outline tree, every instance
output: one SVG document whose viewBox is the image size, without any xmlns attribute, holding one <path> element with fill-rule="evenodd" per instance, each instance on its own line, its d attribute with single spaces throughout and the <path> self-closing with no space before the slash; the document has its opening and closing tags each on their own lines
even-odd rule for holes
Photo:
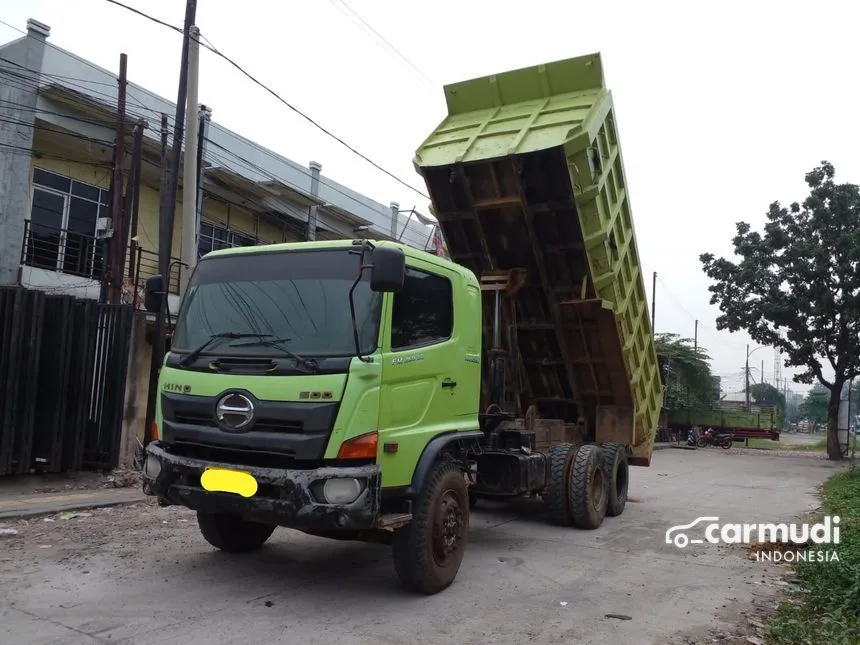
<svg viewBox="0 0 860 645">
<path fill-rule="evenodd" d="M 786 401 L 784 395 L 777 389 L 773 386 L 767 383 L 757 383 L 749 386 L 750 395 L 757 403 L 773 405 L 777 408 L 784 414 Z"/>
<path fill-rule="evenodd" d="M 744 330 L 758 343 L 777 347 L 786 355 L 785 366 L 805 368 L 794 380 L 800 383 L 811 383 L 816 380 L 829 391 L 827 414 L 829 458 L 837 461 L 842 457 L 837 438 L 837 420 L 840 395 L 846 382 L 860 373 L 860 192 L 855 184 L 836 184 L 834 166 L 825 161 L 805 176 L 810 192 L 803 204 L 793 203 L 787 208 L 774 201 L 770 206 L 763 235 L 752 230 L 747 222 L 736 223 L 737 234 L 732 240 L 738 263 L 706 252 L 700 256 L 704 272 L 714 283 L 708 288 L 712 295 L 710 303 L 719 305 L 721 314 L 717 319 L 717 328 L 734 332 Z M 822 360 L 833 370 L 833 377 L 825 379 Z"/>
<path fill-rule="evenodd" d="M 678 334 L 662 333 L 655 336 L 656 353 L 665 367 L 666 406 L 670 408 L 689 407 L 707 404 L 719 397 L 719 386 L 711 372 L 708 355 L 704 349 L 692 347 L 692 339 L 680 338 Z"/>
<path fill-rule="evenodd" d="M 828 408 L 830 393 L 827 388 L 821 385 L 817 385 L 808 391 L 804 398 L 799 410 L 801 417 L 809 420 L 814 423 L 826 423 L 828 419 Z"/>
</svg>

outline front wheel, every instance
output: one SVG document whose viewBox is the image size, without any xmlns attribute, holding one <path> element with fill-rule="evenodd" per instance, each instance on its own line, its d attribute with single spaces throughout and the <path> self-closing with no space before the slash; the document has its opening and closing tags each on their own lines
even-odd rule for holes
<svg viewBox="0 0 860 645">
<path fill-rule="evenodd" d="M 220 550 L 231 553 L 242 553 L 257 550 L 266 542 L 276 528 L 276 524 L 261 523 L 248 520 L 236 515 L 225 513 L 209 513 L 197 512 L 199 530 L 208 543 Z"/>
<path fill-rule="evenodd" d="M 459 570 L 467 545 L 469 521 L 469 494 L 461 467 L 453 461 L 438 461 L 430 472 L 419 498 L 414 501 L 412 520 L 409 525 L 396 532 L 392 544 L 395 569 L 402 583 L 411 590 L 430 595 L 442 591 L 453 582 Z"/>
<path fill-rule="evenodd" d="M 732 446 L 732 439 L 728 438 L 722 441 L 722 448 L 725 449 L 730 449 Z"/>
</svg>

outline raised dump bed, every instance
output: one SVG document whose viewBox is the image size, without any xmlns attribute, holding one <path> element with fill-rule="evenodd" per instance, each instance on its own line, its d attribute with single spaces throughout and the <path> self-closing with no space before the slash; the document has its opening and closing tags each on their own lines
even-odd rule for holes
<svg viewBox="0 0 860 645">
<path fill-rule="evenodd" d="M 509 411 L 524 414 L 530 409 L 541 418 L 582 424 L 583 440 L 620 441 L 633 445 L 632 464 L 649 465 L 662 399 L 662 392 L 610 93 L 605 86 L 599 53 L 461 82 L 444 87 L 449 115 L 417 150 L 414 164 L 425 180 L 453 260 L 471 269 L 478 277 L 519 268 L 523 283 L 503 317 L 507 332 L 504 344 L 510 351 L 512 374 L 506 385 Z"/>
</svg>

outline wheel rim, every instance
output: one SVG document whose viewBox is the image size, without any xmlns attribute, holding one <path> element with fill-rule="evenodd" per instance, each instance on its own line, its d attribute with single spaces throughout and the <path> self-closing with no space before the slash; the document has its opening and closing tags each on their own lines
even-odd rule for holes
<svg viewBox="0 0 860 645">
<path fill-rule="evenodd" d="M 599 467 L 595 467 L 592 483 L 592 504 L 595 509 L 599 509 L 603 503 L 606 492 L 606 482 L 603 470 Z"/>
<path fill-rule="evenodd" d="M 434 559 L 438 566 L 445 567 L 461 547 L 465 531 L 465 519 L 460 499 L 453 490 L 448 489 L 442 495 L 437 506 L 434 521 L 433 542 L 432 547 Z"/>
</svg>

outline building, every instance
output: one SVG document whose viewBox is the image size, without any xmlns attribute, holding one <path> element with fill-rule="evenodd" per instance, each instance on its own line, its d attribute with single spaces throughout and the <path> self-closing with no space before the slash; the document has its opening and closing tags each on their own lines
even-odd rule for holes
<svg viewBox="0 0 860 645">
<path fill-rule="evenodd" d="M 93 302 L 106 293 L 106 259 L 117 122 L 118 76 L 48 42 L 50 27 L 31 19 L 23 37 L 0 46 L 0 288 L 0 321 L 15 332 L 0 336 L 0 380 L 20 385 L 15 396 L 0 397 L 0 416 L 5 423 L 0 439 L 0 474 L 48 468 L 52 472 L 89 463 L 104 468 L 129 460 L 149 427 L 146 414 L 153 341 L 151 316 L 141 311 L 143 282 L 158 271 L 163 114 L 171 135 L 176 105 L 132 83 L 127 83 L 125 154 L 123 167 L 124 211 L 128 234 L 120 245 L 122 301 L 139 309 L 135 315 L 127 307 L 95 306 Z M 219 248 L 291 241 L 352 238 L 396 239 L 431 252 L 445 253 L 436 225 L 416 213 L 402 211 L 395 202 L 385 206 L 324 176 L 320 163 L 297 164 L 222 127 L 210 118 L 211 110 L 200 105 L 201 147 L 200 179 L 195 184 L 199 222 L 197 256 Z M 180 255 L 183 188 L 180 176 L 170 255 L 175 259 Z M 179 264 L 173 264 L 168 283 L 170 312 L 179 310 Z M 45 338 L 59 338 L 69 352 L 35 350 Z M 135 130 L 142 132 L 140 154 L 131 156 Z M 63 392 L 65 403 L 38 403 L 56 392 Z M 51 445 L 59 451 L 39 458 L 38 446 Z M 65 314 L 37 314 L 37 300 L 48 310 Z M 55 415 L 48 422 L 37 415 L 38 408 Z M 75 313 L 61 308 L 74 301 Z"/>
<path fill-rule="evenodd" d="M 105 271 L 104 245 L 98 235 L 109 209 L 118 95 L 118 76 L 48 42 L 50 27 L 31 19 L 25 36 L 0 46 L 0 284 L 14 284 L 89 298 L 98 298 Z M 396 239 L 432 251 L 442 249 L 438 232 L 428 219 L 401 211 L 396 203 L 385 206 L 324 176 L 320 163 L 297 164 L 220 126 L 209 118 L 210 109 L 200 106 L 203 159 L 200 184 L 198 254 L 225 247 L 291 241 L 358 237 Z M 138 214 L 131 227 L 123 275 L 126 296 L 137 294 L 144 279 L 157 271 L 158 227 L 162 115 L 168 115 L 170 131 L 176 104 L 128 82 L 125 181 L 127 187 L 133 128 L 144 121 Z M 179 257 L 182 189 L 180 182 L 171 254 Z M 178 288 L 178 264 L 170 278 L 171 310 L 176 311 Z"/>
</svg>

